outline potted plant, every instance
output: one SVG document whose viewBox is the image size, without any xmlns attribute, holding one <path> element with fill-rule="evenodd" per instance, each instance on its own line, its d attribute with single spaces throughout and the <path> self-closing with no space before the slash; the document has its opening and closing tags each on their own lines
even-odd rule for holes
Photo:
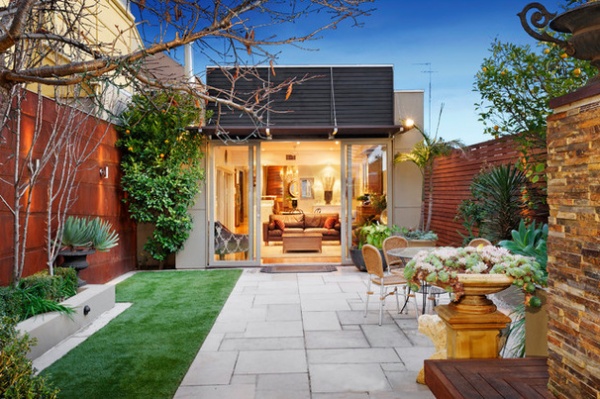
<svg viewBox="0 0 600 399">
<path fill-rule="evenodd" d="M 110 223 L 106 221 L 102 221 L 99 217 L 92 219 L 69 216 L 66 220 L 60 236 L 60 245 L 61 249 L 57 254 L 62 257 L 61 267 L 71 267 L 75 269 L 78 275 L 78 285 L 81 286 L 86 283 L 79 278 L 79 272 L 88 267 L 87 256 L 96 252 L 94 251 L 105 252 L 118 245 L 119 236 L 113 229 Z"/>
<path fill-rule="evenodd" d="M 362 254 L 362 248 L 364 244 L 370 244 L 382 251 L 383 241 L 398 231 L 398 226 L 389 227 L 388 225 L 377 223 L 366 224 L 356 230 L 356 234 L 358 239 L 357 244 L 350 249 L 350 254 L 354 264 L 360 271 L 366 271 L 366 266 Z M 388 268 L 382 252 L 383 268 Z"/>
<path fill-rule="evenodd" d="M 475 248 L 471 247 L 456 248 L 442 247 L 430 252 L 426 251 L 419 252 L 405 267 L 404 274 L 412 289 L 417 290 L 422 282 L 439 286 L 454 294 L 454 299 L 450 306 L 459 311 L 478 313 L 492 307 L 495 312 L 495 306 L 484 295 L 498 292 L 513 284 L 524 291 L 526 304 L 536 305 L 537 301 L 530 301 L 538 286 L 546 286 L 546 275 L 541 265 L 532 257 L 513 254 L 505 248 L 489 246 Z"/>
<path fill-rule="evenodd" d="M 399 228 L 399 234 L 408 240 L 409 246 L 414 247 L 427 247 L 434 246 L 438 238 L 437 234 L 432 231 L 424 231 L 417 229 L 410 229 L 406 227 Z"/>
</svg>

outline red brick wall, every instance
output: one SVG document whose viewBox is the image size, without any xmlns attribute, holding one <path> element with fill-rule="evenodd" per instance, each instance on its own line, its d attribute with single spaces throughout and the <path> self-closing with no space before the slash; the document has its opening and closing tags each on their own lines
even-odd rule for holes
<svg viewBox="0 0 600 399">
<path fill-rule="evenodd" d="M 464 155 L 457 151 L 450 156 L 439 158 L 435 161 L 434 170 L 432 177 L 434 190 L 433 195 L 433 209 L 431 229 L 438 234 L 439 240 L 437 244 L 447 246 L 461 246 L 463 239 L 459 233 L 467 235 L 466 231 L 462 226 L 462 220 L 455 220 L 459 206 L 462 200 L 470 199 L 470 185 L 474 176 L 478 174 L 485 166 L 495 166 L 503 164 L 515 164 L 521 156 L 516 143 L 510 138 L 505 137 L 480 143 L 467 147 Z M 425 181 L 426 187 L 429 185 L 428 180 Z"/>
<path fill-rule="evenodd" d="M 118 136 L 113 126 L 105 122 L 94 120 L 87 121 L 84 129 L 89 132 L 88 140 L 92 142 L 101 140 L 99 147 L 80 169 L 78 176 L 79 185 L 76 202 L 68 214 L 78 216 L 99 216 L 111 222 L 120 235 L 119 245 L 107 253 L 97 253 L 88 257 L 90 267 L 81 273 L 81 277 L 91 283 L 103 283 L 126 272 L 135 268 L 136 260 L 135 224 L 130 220 L 122 200 L 124 194 L 120 188 L 119 164 L 120 156 L 114 144 Z M 32 191 L 33 209 L 28 236 L 26 262 L 23 276 L 29 275 L 46 268 L 45 239 L 46 235 L 45 212 L 47 197 L 46 189 L 49 174 L 47 166 L 42 172 L 42 179 Z M 8 285 L 12 277 L 13 263 L 13 218 L 6 206 L 0 203 L 0 285 Z M 12 155 L 14 136 L 6 130 L 1 134 L 5 139 L 5 143 L 0 143 L 0 158 L 3 164 L 0 170 L 0 178 L 11 179 L 14 171 L 14 163 L 8 161 Z M 37 96 L 29 92 L 24 103 L 21 131 L 32 131 L 35 120 Z M 48 99 L 43 99 L 42 137 L 47 137 L 56 121 L 56 113 L 53 102 Z M 8 185 L 0 182 L 0 193 L 12 200 L 12 188 Z M 109 179 L 101 179 L 99 173 L 100 166 L 109 166 Z"/>
<path fill-rule="evenodd" d="M 548 200 L 550 207 L 548 251 L 549 295 L 549 352 L 550 390 L 559 398 L 595 399 L 600 397 L 600 176 L 600 86 L 596 85 L 554 100 L 551 104 L 556 111 L 548 120 Z"/>
</svg>

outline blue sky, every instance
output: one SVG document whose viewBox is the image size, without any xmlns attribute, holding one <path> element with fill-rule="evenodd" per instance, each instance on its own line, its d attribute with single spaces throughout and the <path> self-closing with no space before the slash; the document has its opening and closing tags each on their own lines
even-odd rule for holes
<svg viewBox="0 0 600 399">
<path fill-rule="evenodd" d="M 351 27 L 348 22 L 336 30 L 325 31 L 320 40 L 309 43 L 308 47 L 318 51 L 305 51 L 292 47 L 283 47 L 277 64 L 281 65 L 368 64 L 390 64 L 394 66 L 396 90 L 425 90 L 425 128 L 428 132 L 436 128 L 441 102 L 445 106 L 440 122 L 439 135 L 445 139 L 461 139 L 467 145 L 489 140 L 491 136 L 482 134 L 483 126 L 478 120 L 474 103 L 479 101 L 478 93 L 473 91 L 474 77 L 481 65 L 484 58 L 488 56 L 491 43 L 496 38 L 502 41 L 535 46 L 535 42 L 522 28 L 517 14 L 531 1 L 506 0 L 494 1 L 457 0 L 451 1 L 422 0 L 418 1 L 396 0 L 375 0 L 373 7 L 377 9 L 370 16 L 363 19 L 364 26 L 359 28 Z M 196 55 L 195 60 L 195 70 L 199 75 L 208 62 Z M 551 11 L 559 11 L 558 0 L 550 0 L 543 3 Z M 430 76 L 432 85 L 431 96 L 432 100 L 431 115 L 433 129 L 429 125 L 429 82 Z"/>
</svg>

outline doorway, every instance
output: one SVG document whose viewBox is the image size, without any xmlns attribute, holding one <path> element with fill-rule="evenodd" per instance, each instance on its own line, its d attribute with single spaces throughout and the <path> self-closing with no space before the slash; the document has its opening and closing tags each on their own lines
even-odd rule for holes
<svg viewBox="0 0 600 399">
<path fill-rule="evenodd" d="M 211 148 L 211 160 L 209 192 L 211 236 L 209 240 L 210 266 L 258 266 L 264 264 L 351 264 L 348 250 L 355 240 L 354 230 L 363 223 L 378 220 L 382 209 L 376 209 L 374 201 L 364 201 L 366 193 L 372 198 L 386 198 L 389 177 L 388 152 L 389 145 L 386 140 L 357 140 L 350 142 L 329 140 L 325 141 L 266 141 L 234 146 L 215 143 Z M 278 232 L 274 221 L 279 218 L 287 220 L 287 227 Z M 337 220 L 327 230 L 323 230 L 329 217 Z M 304 236 L 316 230 L 321 237 L 311 239 Z M 296 233 L 303 235 L 299 240 L 291 236 Z"/>
</svg>

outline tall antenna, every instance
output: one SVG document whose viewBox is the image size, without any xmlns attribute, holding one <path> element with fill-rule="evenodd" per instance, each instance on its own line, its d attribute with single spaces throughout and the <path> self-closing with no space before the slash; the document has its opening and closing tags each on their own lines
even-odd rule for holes
<svg viewBox="0 0 600 399">
<path fill-rule="evenodd" d="M 425 130 L 431 132 L 432 124 L 431 118 L 432 112 L 432 74 L 436 72 L 438 72 L 431 69 L 431 62 L 428 62 L 424 63 L 417 63 L 414 65 L 424 65 L 428 67 L 427 70 L 424 70 L 420 72 L 429 74 L 428 103 L 429 107 L 428 112 L 428 126 L 429 128 Z"/>
</svg>

